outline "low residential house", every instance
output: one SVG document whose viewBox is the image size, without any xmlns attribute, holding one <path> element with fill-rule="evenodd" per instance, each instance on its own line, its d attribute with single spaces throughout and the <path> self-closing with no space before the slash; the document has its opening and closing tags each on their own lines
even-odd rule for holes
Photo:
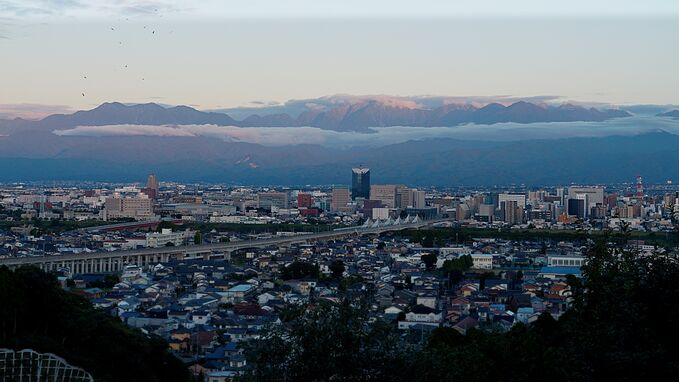
<svg viewBox="0 0 679 382">
<path fill-rule="evenodd" d="M 471 329 L 480 327 L 479 326 L 479 324 L 477 320 L 471 317 L 465 317 L 453 326 L 453 329 L 464 335 Z"/>
<path fill-rule="evenodd" d="M 225 331 L 227 335 L 228 335 L 231 342 L 239 342 L 244 341 L 247 337 L 247 329 L 238 327 L 239 328 L 230 328 Z"/>
<path fill-rule="evenodd" d="M 485 280 L 485 289 L 483 290 L 507 290 L 508 288 L 508 280 L 498 279 L 489 279 Z"/>
<path fill-rule="evenodd" d="M 188 350 L 191 337 L 191 331 L 184 328 L 179 328 L 170 332 L 170 337 L 168 343 L 171 349 L 176 352 L 182 352 Z"/>
<path fill-rule="evenodd" d="M 204 295 L 199 298 L 187 299 L 179 302 L 184 306 L 184 310 L 195 311 L 193 310 L 216 308 L 218 305 L 220 300 L 210 295 Z"/>
<path fill-rule="evenodd" d="M 402 290 L 398 290 L 394 291 L 394 298 L 396 299 L 400 299 L 404 300 L 408 304 L 414 304 L 416 300 L 417 294 L 411 291 L 404 289 Z"/>
<path fill-rule="evenodd" d="M 99 288 L 89 288 L 83 290 L 83 293 L 86 298 L 91 299 L 101 298 L 105 293 L 105 291 Z"/>
<path fill-rule="evenodd" d="M 493 317 L 506 314 L 506 312 L 507 308 L 505 304 L 496 303 L 494 304 L 490 304 L 489 309 L 489 310 L 491 317 Z"/>
<path fill-rule="evenodd" d="M 509 307 L 512 311 L 516 311 L 522 307 L 532 307 L 531 299 L 531 295 L 527 293 L 515 293 L 509 298 L 508 303 Z"/>
<path fill-rule="evenodd" d="M 266 313 L 258 304 L 252 303 L 243 303 L 238 304 L 233 307 L 233 311 L 235 315 L 236 315 L 240 318 L 249 319 L 257 319 L 257 318 L 265 315 Z"/>
<path fill-rule="evenodd" d="M 548 295 L 553 296 L 558 296 L 562 297 L 567 296 L 570 294 L 570 289 L 568 285 L 568 284 L 561 282 L 556 282 L 558 283 L 554 283 L 549 286 Z"/>
<path fill-rule="evenodd" d="M 245 367 L 247 363 L 245 355 L 241 354 L 233 354 L 235 355 L 231 355 L 228 359 L 228 362 L 229 368 L 234 369 L 241 369 Z"/>
<path fill-rule="evenodd" d="M 211 313 L 207 310 L 200 309 L 192 312 L 191 313 L 191 319 L 195 325 L 205 325 L 209 323 L 211 318 Z"/>
<path fill-rule="evenodd" d="M 205 382 L 230 382 L 235 380 L 238 375 L 236 371 L 225 370 L 223 371 L 215 371 L 207 373 L 205 377 Z"/>
<path fill-rule="evenodd" d="M 467 283 L 463 285 L 458 289 L 458 294 L 465 297 L 478 293 L 479 289 L 479 288 L 478 284 Z"/>
<path fill-rule="evenodd" d="M 91 299 L 90 301 L 93 305 L 95 308 L 105 310 L 110 313 L 110 309 L 116 305 L 118 303 L 114 300 L 102 298 Z"/>
<path fill-rule="evenodd" d="M 535 312 L 542 313 L 545 309 L 545 303 L 543 299 L 535 296 L 531 296 L 531 305 Z"/>
<path fill-rule="evenodd" d="M 260 288 L 262 289 L 269 290 L 274 288 L 275 286 L 275 285 L 272 281 L 266 280 L 268 281 L 264 281 L 260 284 Z"/>
<path fill-rule="evenodd" d="M 242 301 L 248 296 L 255 291 L 256 287 L 250 284 L 240 284 L 230 288 L 225 292 L 219 294 L 222 296 L 222 302 L 229 303 L 237 303 Z"/>
<path fill-rule="evenodd" d="M 522 308 L 518 308 L 515 317 L 516 321 L 524 324 L 528 324 L 530 317 L 534 315 L 534 311 L 532 307 L 520 307 Z"/>
<path fill-rule="evenodd" d="M 416 304 L 419 305 L 423 305 L 433 309 L 436 309 L 437 305 L 437 298 L 435 294 L 433 293 L 425 293 L 418 295 L 416 299 Z"/>
<path fill-rule="evenodd" d="M 582 276 L 582 270 L 578 267 L 542 267 L 538 276 L 554 280 L 558 279 L 562 280 L 566 278 L 567 275 L 573 275 L 579 278 L 583 277 Z"/>
<path fill-rule="evenodd" d="M 217 334 L 214 330 L 198 329 L 191 334 L 190 344 L 193 350 L 201 353 L 201 354 L 213 348 L 217 338 Z"/>
<path fill-rule="evenodd" d="M 398 307 L 394 306 L 390 306 L 384 310 L 385 316 L 385 318 L 389 319 L 394 321 L 398 319 L 399 314 L 403 312 L 403 310 Z"/>
<path fill-rule="evenodd" d="M 427 307 L 423 305 L 416 305 L 411 311 L 405 314 L 405 321 L 398 321 L 398 329 L 407 329 L 411 326 L 416 324 L 420 324 L 432 326 L 439 326 L 442 320 L 442 314 L 434 309 Z"/>
<path fill-rule="evenodd" d="M 119 302 L 117 306 L 118 310 L 118 314 L 119 316 L 126 312 L 131 312 L 135 311 L 139 308 L 140 304 L 140 302 L 136 297 L 132 296 L 126 298 Z"/>
<path fill-rule="evenodd" d="M 541 287 L 537 283 L 531 282 L 526 282 L 522 284 L 522 290 L 533 295 L 541 291 Z"/>
<path fill-rule="evenodd" d="M 277 298 L 278 297 L 273 294 L 268 292 L 265 292 L 257 296 L 257 300 L 260 305 L 266 305 L 268 302 Z"/>
<path fill-rule="evenodd" d="M 187 320 L 189 317 L 189 312 L 178 306 L 170 306 L 167 311 L 167 315 L 168 319 L 181 320 L 179 319 Z"/>
<path fill-rule="evenodd" d="M 471 303 L 469 299 L 462 297 L 458 297 L 451 300 L 449 304 L 449 311 L 456 311 L 460 313 L 460 315 L 469 315 L 471 306 Z"/>
<path fill-rule="evenodd" d="M 490 321 L 490 307 L 488 306 L 482 306 L 477 309 L 476 315 L 478 318 L 476 319 L 480 322 L 486 323 Z"/>
<path fill-rule="evenodd" d="M 504 330 L 509 330 L 514 324 L 514 315 L 506 313 L 504 314 L 498 315 L 494 315 L 493 318 L 493 323 Z"/>
<path fill-rule="evenodd" d="M 309 295 L 312 289 L 316 287 L 316 281 L 307 281 L 291 280 L 284 283 L 291 287 L 295 291 L 303 295 Z"/>
</svg>

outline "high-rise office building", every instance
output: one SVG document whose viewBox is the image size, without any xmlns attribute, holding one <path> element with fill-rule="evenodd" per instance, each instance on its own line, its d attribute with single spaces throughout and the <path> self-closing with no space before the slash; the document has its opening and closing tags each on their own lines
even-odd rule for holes
<svg viewBox="0 0 679 382">
<path fill-rule="evenodd" d="M 149 198 L 154 199 L 158 198 L 159 192 L 159 184 L 157 179 L 155 175 L 153 174 L 152 174 L 148 176 L 147 181 L 146 188 L 142 189 L 142 193 L 143 191 Z"/>
<path fill-rule="evenodd" d="M 298 208 L 310 208 L 313 206 L 314 200 L 312 195 L 311 194 L 299 193 L 297 196 L 297 204 Z"/>
<path fill-rule="evenodd" d="M 347 206 L 351 201 L 349 188 L 345 186 L 334 186 L 332 192 L 331 210 L 337 212 L 347 212 Z"/>
<path fill-rule="evenodd" d="M 578 197 L 578 195 L 587 195 L 585 207 L 586 210 L 598 204 L 604 204 L 604 189 L 601 187 L 580 187 L 572 186 L 568 188 L 568 198 L 573 199 L 582 199 L 582 197 Z"/>
<path fill-rule="evenodd" d="M 397 207 L 397 189 L 400 187 L 397 185 L 372 185 L 370 188 L 370 200 L 379 200 L 383 206 L 389 208 L 393 208 Z"/>
<path fill-rule="evenodd" d="M 498 204 L 500 204 L 507 201 L 515 201 L 518 207 L 522 208 L 522 209 L 526 207 L 526 195 L 522 193 L 503 193 L 498 195 Z"/>
<path fill-rule="evenodd" d="M 567 201 L 567 214 L 570 216 L 575 216 L 579 218 L 586 218 L 586 202 L 587 204 L 586 198 L 569 198 Z"/>
<path fill-rule="evenodd" d="M 257 206 L 258 208 L 271 211 L 273 209 L 283 209 L 288 208 L 288 194 L 285 192 L 261 192 L 257 194 Z"/>
<path fill-rule="evenodd" d="M 500 207 L 504 221 L 510 225 L 519 224 L 523 223 L 523 207 L 520 206 L 518 200 L 514 199 L 509 199 L 500 202 Z"/>
<path fill-rule="evenodd" d="M 423 191 L 402 186 L 397 186 L 396 191 L 396 208 L 423 208 L 426 206 L 425 199 L 425 192 Z"/>
<path fill-rule="evenodd" d="M 118 196 L 105 199 L 105 210 L 107 219 L 128 218 L 133 218 L 137 220 L 146 220 L 152 217 L 153 213 L 152 208 L 152 202 L 150 198 L 145 197 L 134 197 L 122 198 Z"/>
<path fill-rule="evenodd" d="M 352 199 L 361 198 L 368 199 L 370 196 L 370 169 L 366 167 L 357 167 L 352 169 L 352 180 L 351 195 Z"/>
<path fill-rule="evenodd" d="M 157 179 L 155 175 L 153 174 L 152 174 L 148 176 L 147 181 L 147 188 L 152 188 L 150 189 L 158 190 L 159 188 L 159 184 Z"/>
<path fill-rule="evenodd" d="M 426 206 L 426 201 L 425 199 L 426 195 L 425 191 L 419 190 L 413 190 L 412 193 L 412 206 L 415 208 L 425 208 Z"/>
</svg>

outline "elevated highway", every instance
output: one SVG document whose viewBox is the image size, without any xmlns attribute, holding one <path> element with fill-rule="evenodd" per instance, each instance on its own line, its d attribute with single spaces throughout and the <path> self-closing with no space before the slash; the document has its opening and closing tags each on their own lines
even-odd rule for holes
<svg viewBox="0 0 679 382">
<path fill-rule="evenodd" d="M 30 265 L 37 266 L 46 271 L 55 271 L 61 269 L 69 269 L 73 274 L 88 273 L 104 273 L 121 271 L 126 265 L 133 265 L 144 266 L 176 260 L 187 259 L 229 259 L 232 252 L 247 249 L 256 249 L 329 240 L 346 237 L 375 234 L 406 229 L 419 228 L 449 221 L 448 219 L 439 219 L 405 224 L 374 227 L 356 227 L 313 233 L 253 240 L 172 247 L 148 248 L 133 250 L 128 250 L 61 255 L 56 255 L 33 257 L 12 257 L 0 259 L 0 266 L 4 265 L 10 268 Z"/>
</svg>

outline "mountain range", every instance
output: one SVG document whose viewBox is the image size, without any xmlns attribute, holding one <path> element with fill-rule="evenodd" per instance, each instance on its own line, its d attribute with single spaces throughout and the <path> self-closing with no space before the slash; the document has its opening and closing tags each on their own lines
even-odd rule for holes
<svg viewBox="0 0 679 382">
<path fill-rule="evenodd" d="M 295 117 L 286 113 L 266 114 L 252 114 L 241 120 L 237 120 L 224 113 L 200 111 L 187 106 L 164 107 L 154 103 L 128 105 L 117 102 L 105 103 L 91 110 L 79 111 L 69 115 L 55 114 L 38 121 L 29 121 L 18 119 L 10 121 L 0 121 L 0 127 L 40 128 L 57 130 L 81 126 L 96 126 L 126 124 L 145 125 L 205 125 L 252 127 L 292 127 L 309 126 L 328 130 L 368 132 L 370 127 L 411 126 L 425 127 L 438 126 L 456 126 L 469 123 L 482 124 L 492 124 L 506 122 L 524 123 L 547 122 L 597 121 L 632 116 L 628 112 L 621 110 L 588 108 L 567 104 L 557 106 L 536 104 L 524 101 L 514 102 L 507 106 L 497 103 L 490 103 L 483 106 L 468 104 L 446 104 L 431 109 L 414 103 L 385 102 L 379 99 L 367 99 L 349 100 L 343 99 L 333 104 L 312 104 Z"/>
<path fill-rule="evenodd" d="M 678 109 L 674 109 L 667 112 L 657 114 L 657 116 L 662 117 L 668 117 L 672 118 L 679 119 L 679 111 Z"/>
<path fill-rule="evenodd" d="M 520 101 L 505 105 L 493 103 L 483 105 L 449 104 L 426 108 L 416 104 L 363 100 L 327 105 L 311 105 L 297 114 L 277 113 L 247 116 L 237 120 L 224 113 L 199 111 L 186 106 L 166 107 L 155 104 L 126 105 L 121 103 L 105 103 L 94 109 L 66 115 L 52 115 L 38 121 L 17 119 L 0 121 L 0 181 L 63 180 L 120 181 L 143 180 L 148 173 L 156 173 L 161 179 L 261 185 L 345 184 L 350 182 L 349 169 L 360 163 L 372 168 L 373 183 L 397 182 L 418 185 L 470 185 L 594 183 L 627 181 L 640 173 L 649 181 L 662 181 L 677 175 L 676 164 L 679 159 L 679 136 L 660 130 L 634 135 L 587 138 L 526 139 L 509 141 L 488 141 L 477 139 L 413 139 L 395 144 L 347 147 L 312 144 L 267 145 L 218 139 L 212 136 L 108 135 L 101 136 L 59 134 L 84 126 L 102 126 L 114 131 L 128 125 L 140 125 L 153 128 L 187 125 L 256 126 L 245 130 L 256 131 L 257 127 L 280 126 L 300 130 L 299 125 L 335 130 L 331 134 L 352 134 L 366 140 L 377 139 L 378 134 L 359 134 L 370 131 L 367 127 L 414 126 L 411 130 L 438 125 L 455 126 L 473 122 L 481 129 L 494 123 L 568 122 L 561 127 L 567 129 L 570 121 L 597 121 L 627 117 L 629 113 L 617 110 L 601 110 L 570 105 L 546 106 Z"/>
<path fill-rule="evenodd" d="M 497 185 L 520 184 L 536 185 L 576 183 L 608 183 L 629 181 L 641 173 L 648 182 L 663 182 L 678 176 L 676 165 L 679 160 L 679 135 L 661 132 L 631 136 L 611 136 L 595 138 L 575 138 L 505 142 L 466 141 L 450 139 L 412 141 L 375 148 L 335 149 L 313 145 L 270 147 L 246 143 L 226 142 L 200 137 L 55 137 L 55 142 L 33 142 L 42 154 L 28 156 L 20 154 L 22 150 L 5 150 L 20 142 L 0 138 L 0 181 L 77 180 L 100 181 L 143 181 L 148 173 L 154 173 L 164 180 L 263 185 L 346 184 L 350 182 L 350 168 L 358 163 L 372 167 L 372 183 L 404 183 L 414 185 Z"/>
</svg>

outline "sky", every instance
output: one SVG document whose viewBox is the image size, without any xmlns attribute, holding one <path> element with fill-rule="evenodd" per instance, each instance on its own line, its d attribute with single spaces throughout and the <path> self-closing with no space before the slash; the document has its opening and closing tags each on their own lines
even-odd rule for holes
<svg viewBox="0 0 679 382">
<path fill-rule="evenodd" d="M 203 109 L 217 109 L 311 98 L 335 94 L 375 94 L 402 95 L 554 97 L 583 102 L 620 104 L 679 104 L 679 32 L 679 1 L 640 1 L 616 0 L 563 2 L 488 0 L 475 1 L 397 0 L 246 0 L 156 1 L 110 0 L 0 0 L 0 115 L 36 117 L 55 112 L 90 108 L 107 101 L 138 103 L 184 104 Z"/>
</svg>

